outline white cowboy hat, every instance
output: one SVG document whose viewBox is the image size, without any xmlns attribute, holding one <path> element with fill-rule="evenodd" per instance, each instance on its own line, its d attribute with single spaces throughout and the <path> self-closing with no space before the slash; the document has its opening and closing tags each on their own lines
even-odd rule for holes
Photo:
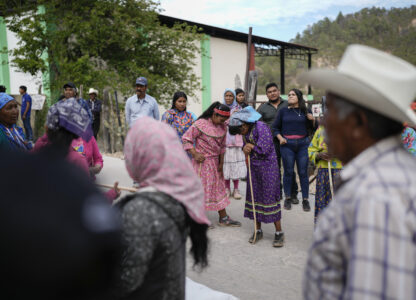
<svg viewBox="0 0 416 300">
<path fill-rule="evenodd" d="M 98 97 L 98 90 L 91 88 L 90 87 L 88 94 L 96 94 Z"/>
<path fill-rule="evenodd" d="M 416 115 L 412 110 L 410 106 L 412 102 L 416 97 L 416 67 L 409 63 L 397 57 L 373 48 L 361 45 L 350 45 L 346 50 L 339 65 L 336 70 L 320 69 L 315 69 L 301 74 L 298 78 L 299 82 L 304 83 L 308 83 L 316 87 L 324 88 L 328 91 L 346 98 L 351 101 L 387 117 L 400 122 L 408 122 L 416 124 Z"/>
</svg>

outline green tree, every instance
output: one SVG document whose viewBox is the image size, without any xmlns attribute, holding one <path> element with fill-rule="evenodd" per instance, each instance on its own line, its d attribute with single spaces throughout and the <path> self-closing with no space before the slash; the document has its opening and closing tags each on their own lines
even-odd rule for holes
<svg viewBox="0 0 416 300">
<path fill-rule="evenodd" d="M 73 1 L 51 0 L 38 0 L 36 4 L 24 10 L 19 10 L 7 18 L 8 28 L 17 34 L 20 40 L 18 47 L 10 52 L 16 58 L 12 61 L 21 71 L 33 74 L 50 71 L 52 89 L 55 99 L 64 82 L 73 81 L 77 86 L 83 83 L 84 87 L 107 88 L 116 89 L 126 95 L 131 95 L 136 76 L 146 76 L 149 81 L 149 91 L 161 104 L 166 105 L 175 91 L 182 90 L 191 96 L 200 89 L 199 79 L 193 72 L 194 61 L 199 50 L 197 41 L 201 38 L 196 27 L 191 27 L 184 24 L 176 24 L 172 29 L 160 24 L 157 17 L 159 3 L 148 0 L 85 0 Z M 49 54 L 47 63 L 42 58 L 43 52 Z M 44 13 L 39 13 L 37 9 L 41 4 L 44 8 Z"/>
</svg>

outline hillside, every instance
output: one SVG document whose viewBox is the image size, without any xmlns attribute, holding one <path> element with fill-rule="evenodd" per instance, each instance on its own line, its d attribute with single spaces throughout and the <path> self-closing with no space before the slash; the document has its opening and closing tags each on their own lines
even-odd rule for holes
<svg viewBox="0 0 416 300">
<path fill-rule="evenodd" d="M 358 43 L 374 47 L 398 56 L 416 65 L 416 4 L 408 8 L 393 8 L 388 10 L 381 8 L 365 8 L 353 14 L 344 15 L 340 12 L 334 21 L 326 18 L 308 27 L 302 34 L 298 34 L 291 42 L 311 46 L 319 49 L 319 53 L 313 56 L 313 67 L 333 67 L 337 65 L 346 47 L 350 44 Z M 256 57 L 256 66 L 259 72 L 259 91 L 263 94 L 265 83 L 272 81 L 279 82 L 280 74 L 279 59 L 274 57 Z M 286 88 L 297 87 L 295 76 L 307 68 L 307 62 L 287 60 L 286 65 Z M 324 91 L 314 90 L 315 99 L 319 99 Z M 305 93 L 307 88 L 301 87 Z"/>
</svg>

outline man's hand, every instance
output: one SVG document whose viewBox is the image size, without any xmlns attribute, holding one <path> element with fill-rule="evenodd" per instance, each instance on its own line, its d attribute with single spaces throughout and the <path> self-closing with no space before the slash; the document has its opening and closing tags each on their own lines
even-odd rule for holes
<svg viewBox="0 0 416 300">
<path fill-rule="evenodd" d="M 250 143 L 247 143 L 243 148 L 243 152 L 247 155 L 249 155 L 254 147 L 254 145 Z"/>
<path fill-rule="evenodd" d="M 26 118 L 26 114 L 23 114 L 22 116 L 22 120 L 25 120 Z"/>
</svg>

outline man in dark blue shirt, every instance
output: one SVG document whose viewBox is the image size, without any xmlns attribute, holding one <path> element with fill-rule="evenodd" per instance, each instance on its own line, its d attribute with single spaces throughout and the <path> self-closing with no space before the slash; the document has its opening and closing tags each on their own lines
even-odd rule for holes
<svg viewBox="0 0 416 300">
<path fill-rule="evenodd" d="M 25 131 L 25 140 L 31 143 L 33 139 L 33 133 L 31 125 L 31 120 L 30 115 L 31 117 L 32 100 L 31 96 L 27 93 L 27 87 L 23 85 L 19 87 L 19 92 L 22 96 L 21 115 Z"/>
</svg>

